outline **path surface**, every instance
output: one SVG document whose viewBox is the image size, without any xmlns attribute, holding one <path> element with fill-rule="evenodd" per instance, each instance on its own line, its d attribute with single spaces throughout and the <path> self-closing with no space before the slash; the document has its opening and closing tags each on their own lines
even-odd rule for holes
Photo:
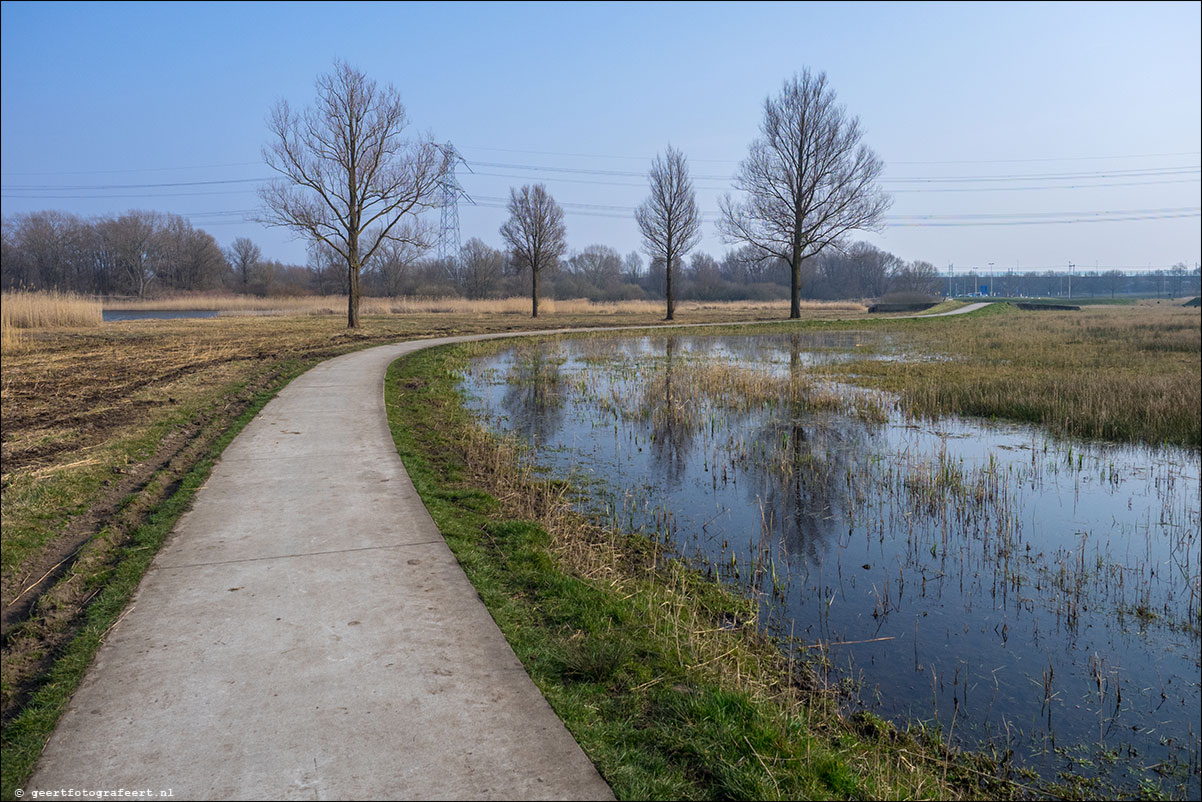
<svg viewBox="0 0 1202 802">
<path fill-rule="evenodd" d="M 943 312 L 931 314 L 925 314 L 909 315 L 885 318 L 881 319 L 918 319 L 960 315 L 974 312 L 992 304 L 992 301 L 971 303 L 959 308 Z"/>
<path fill-rule="evenodd" d="M 976 311 L 990 305 L 995 302 L 977 302 L 970 303 L 963 307 L 956 309 L 932 315 L 926 315 L 930 317 L 949 316 L 965 314 Z"/>
<path fill-rule="evenodd" d="M 400 355 L 443 340 L 378 347 L 326 361 L 289 384 L 234 440 L 154 561 L 127 615 L 112 629 L 44 752 L 26 791 L 149 789 L 184 799 L 459 799 L 612 798 L 611 791 L 535 687 L 466 578 L 416 493 L 397 454 L 386 421 L 382 382 L 387 365 Z"/>
</svg>

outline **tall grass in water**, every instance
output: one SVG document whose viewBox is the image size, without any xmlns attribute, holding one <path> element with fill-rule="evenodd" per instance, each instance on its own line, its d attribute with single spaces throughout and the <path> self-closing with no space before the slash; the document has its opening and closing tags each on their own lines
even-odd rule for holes
<svg viewBox="0 0 1202 802">
<path fill-rule="evenodd" d="M 97 300 L 71 293 L 13 291 L 3 293 L 0 305 L 0 341 L 4 350 L 18 347 L 23 339 L 19 330 L 45 328 L 99 325 L 102 321 L 101 305 Z"/>
</svg>

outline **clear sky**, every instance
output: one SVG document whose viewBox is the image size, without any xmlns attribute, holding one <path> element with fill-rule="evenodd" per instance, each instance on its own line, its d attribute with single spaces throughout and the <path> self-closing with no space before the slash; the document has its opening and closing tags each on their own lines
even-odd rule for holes
<svg viewBox="0 0 1202 802">
<path fill-rule="evenodd" d="M 885 186 L 897 194 L 885 230 L 866 238 L 903 258 L 969 268 L 1162 267 L 1201 260 L 1199 166 L 1202 162 L 1200 3 L 932 4 L 817 3 L 521 4 L 196 3 L 76 4 L 4 2 L 0 31 L 3 215 L 53 207 L 85 216 L 145 207 L 184 214 L 227 246 L 237 235 L 255 238 L 269 258 L 304 262 L 304 243 L 244 219 L 258 206 L 253 180 L 270 175 L 261 160 L 267 110 L 279 97 L 301 106 L 312 103 L 314 79 L 340 58 L 400 90 L 414 128 L 457 145 L 473 171 L 460 169 L 460 182 L 478 205 L 460 204 L 461 238 L 476 236 L 497 247 L 508 187 L 541 181 L 565 207 L 570 248 L 605 243 L 625 253 L 640 246 L 631 209 L 646 197 L 645 174 L 652 156 L 670 142 L 688 155 L 703 211 L 712 212 L 758 128 L 763 100 L 803 66 L 823 71 L 886 165 Z M 727 248 L 709 222 L 700 248 L 718 256 Z"/>
</svg>

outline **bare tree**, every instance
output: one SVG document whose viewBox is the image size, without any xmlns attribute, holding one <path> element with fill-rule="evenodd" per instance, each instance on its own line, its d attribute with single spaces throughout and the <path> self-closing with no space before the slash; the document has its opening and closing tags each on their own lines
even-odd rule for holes
<svg viewBox="0 0 1202 802">
<path fill-rule="evenodd" d="M 622 258 L 616 250 L 603 244 L 591 244 L 568 260 L 571 269 L 584 283 L 583 289 L 589 297 L 601 300 L 612 300 L 617 296 L 621 280 Z"/>
<path fill-rule="evenodd" d="M 697 208 L 694 189 L 689 175 L 687 161 L 682 152 L 669 146 L 663 155 L 656 155 L 648 176 L 651 192 L 647 200 L 636 209 L 635 216 L 642 234 L 645 248 L 652 259 L 661 258 L 666 267 L 665 276 L 666 320 L 673 320 L 675 310 L 675 295 L 673 289 L 673 276 L 684 257 L 698 242 L 700 235 L 700 216 Z"/>
<path fill-rule="evenodd" d="M 532 278 L 532 317 L 538 317 L 538 286 L 540 272 L 546 268 L 554 268 L 566 247 L 566 233 L 562 209 L 547 192 L 544 184 L 524 185 L 520 191 L 511 188 L 508 208 L 511 218 L 500 228 L 500 233 L 511 251 L 514 263 L 518 269 L 530 269 Z"/>
<path fill-rule="evenodd" d="M 111 254 L 118 285 L 142 298 L 153 281 L 158 278 L 162 252 L 159 230 L 162 223 L 160 216 L 157 212 L 134 210 L 113 219 L 105 219 L 96 224 L 105 249 Z"/>
<path fill-rule="evenodd" d="M 237 237 L 227 251 L 227 258 L 244 292 L 248 290 L 253 276 L 262 258 L 261 250 L 252 240 L 246 237 Z"/>
<path fill-rule="evenodd" d="M 466 297 L 474 299 L 484 298 L 495 293 L 504 272 L 504 253 L 488 245 L 474 236 L 461 246 L 458 263 L 457 284 Z"/>
<path fill-rule="evenodd" d="M 934 295 L 937 291 L 939 278 L 937 269 L 929 262 L 918 260 L 908 263 L 903 263 L 899 260 L 890 277 L 889 286 L 891 293 L 902 293 L 929 296 Z"/>
<path fill-rule="evenodd" d="M 449 163 L 445 153 L 428 138 L 408 143 L 401 135 L 408 122 L 398 91 L 390 85 L 383 88 L 343 62 L 337 62 L 332 73 L 318 77 L 316 106 L 297 113 L 282 99 L 271 112 L 268 126 L 275 140 L 262 151 L 267 164 L 282 176 L 260 190 L 266 210 L 263 222 L 299 231 L 333 249 L 345 262 L 348 280 L 348 328 L 359 326 L 360 272 L 387 240 L 428 245 L 429 231 L 416 216 L 422 211 L 437 205 L 436 188 Z"/>
<path fill-rule="evenodd" d="M 421 257 L 424 249 L 411 242 L 390 241 L 382 249 L 378 260 L 374 267 L 378 272 L 381 286 L 385 294 L 391 298 L 402 294 L 402 290 L 409 279 L 415 262 Z"/>
<path fill-rule="evenodd" d="M 800 318 L 801 264 L 851 231 L 875 229 L 892 201 L 876 184 L 884 163 L 863 143 L 858 117 L 849 117 L 822 73 L 812 74 L 808 69 L 786 81 L 778 97 L 766 99 L 760 137 L 750 145 L 748 157 L 741 162 L 734 181 L 735 188 L 747 194 L 745 200 L 735 201 L 728 194 L 721 202 L 722 218 L 718 227 L 728 242 L 742 242 L 754 246 L 761 259 L 776 257 L 787 262 L 791 273 L 791 318 Z"/>
</svg>

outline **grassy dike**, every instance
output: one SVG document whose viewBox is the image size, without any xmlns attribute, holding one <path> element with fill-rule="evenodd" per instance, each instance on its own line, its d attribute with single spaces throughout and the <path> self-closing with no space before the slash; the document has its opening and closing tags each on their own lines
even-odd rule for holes
<svg viewBox="0 0 1202 802">
<path fill-rule="evenodd" d="M 75 620 L 60 622 L 71 634 L 65 645 L 52 656 L 45 671 L 40 674 L 20 710 L 5 726 L 0 741 L 0 796 L 7 801 L 15 798 L 15 792 L 27 781 L 41 752 L 109 630 L 120 620 L 155 555 L 208 476 L 223 451 L 236 436 L 283 387 L 314 364 L 315 360 L 299 360 L 284 364 L 268 386 L 260 390 L 226 430 L 219 435 L 183 477 L 166 489 L 166 496 L 132 532 L 123 534 L 104 529 L 85 548 L 72 571 L 57 584 L 62 587 L 75 580 L 90 592 L 90 600 Z M 8 636 L 10 640 L 23 636 L 19 628 Z"/>
<path fill-rule="evenodd" d="M 463 349 L 437 348 L 406 357 L 390 366 L 386 387 L 389 420 L 396 446 L 422 499 L 480 595 L 530 675 L 620 799 L 786 799 L 1002 798 L 1018 795 L 1018 786 L 995 780 L 989 761 L 966 755 L 949 757 L 937 741 L 900 734 L 874 716 L 840 717 L 835 698 L 815 675 L 787 664 L 777 646 L 757 633 L 751 601 L 693 571 L 649 540 L 601 530 L 569 509 L 570 488 L 516 465 L 514 446 L 482 432 L 462 406 L 455 371 L 466 360 Z"/>
</svg>

